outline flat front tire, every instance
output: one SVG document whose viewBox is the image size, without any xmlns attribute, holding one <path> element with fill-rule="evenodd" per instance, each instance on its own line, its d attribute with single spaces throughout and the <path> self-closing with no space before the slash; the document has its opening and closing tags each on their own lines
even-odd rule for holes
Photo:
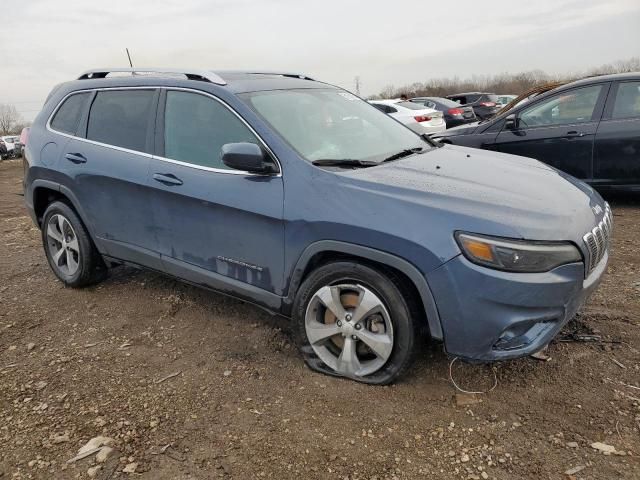
<svg viewBox="0 0 640 480">
<path fill-rule="evenodd" d="M 395 381 L 407 371 L 412 363 L 419 334 L 417 319 L 400 290 L 398 280 L 391 275 L 365 265 L 348 261 L 341 261 L 328 264 L 315 270 L 305 279 L 297 294 L 293 309 L 297 340 L 306 364 L 312 369 L 326 374 L 349 378 L 361 382 L 373 384 L 387 384 Z"/>
</svg>

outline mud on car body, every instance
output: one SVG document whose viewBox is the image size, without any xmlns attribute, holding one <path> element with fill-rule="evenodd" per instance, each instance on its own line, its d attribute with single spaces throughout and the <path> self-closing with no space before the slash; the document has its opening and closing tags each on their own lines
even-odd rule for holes
<svg viewBox="0 0 640 480">
<path fill-rule="evenodd" d="M 109 267 L 123 263 L 162 272 L 190 283 L 235 296 L 292 319 L 305 362 L 314 370 L 375 384 L 390 383 L 407 371 L 425 333 L 443 343 L 447 353 L 471 360 L 491 361 L 531 354 L 547 344 L 597 285 L 607 265 L 611 215 L 608 205 L 588 185 L 534 160 L 492 152 L 442 145 L 420 136 L 351 93 L 299 74 L 277 73 L 156 70 L 142 75 L 110 76 L 129 69 L 94 70 L 55 88 L 33 125 L 25 154 L 25 199 L 34 221 L 41 229 L 45 252 L 54 274 L 68 286 L 81 287 L 103 279 Z"/>
</svg>

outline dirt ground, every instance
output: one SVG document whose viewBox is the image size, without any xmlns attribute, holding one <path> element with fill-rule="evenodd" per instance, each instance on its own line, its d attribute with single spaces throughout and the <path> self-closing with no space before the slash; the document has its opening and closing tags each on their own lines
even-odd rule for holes
<svg viewBox="0 0 640 480">
<path fill-rule="evenodd" d="M 392 387 L 371 387 L 310 372 L 291 343 L 287 321 L 241 302 L 189 286 L 163 276 L 127 268 L 114 269 L 105 283 L 83 290 L 68 289 L 55 279 L 44 258 L 39 234 L 23 206 L 21 161 L 0 162 L 0 479 L 69 479 L 78 478 L 205 479 L 213 478 L 336 479 L 567 479 L 640 479 L 640 201 L 629 198 L 612 198 L 615 226 L 612 259 L 606 278 L 587 306 L 550 347 L 548 363 L 528 358 L 494 365 L 498 387 L 459 406 L 449 376 L 449 360 L 439 344 L 426 344 L 411 375 Z M 453 365 L 454 379 L 467 389 L 487 389 L 494 382 L 491 366 Z M 95 455 L 67 464 L 91 438 L 109 436 L 114 450 L 104 463 L 97 463 Z M 614 447 L 616 452 L 606 455 L 590 445 L 598 441 Z"/>
</svg>

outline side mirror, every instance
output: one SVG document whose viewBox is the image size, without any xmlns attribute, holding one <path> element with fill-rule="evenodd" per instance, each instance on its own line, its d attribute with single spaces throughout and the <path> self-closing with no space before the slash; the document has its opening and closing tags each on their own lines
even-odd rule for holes
<svg viewBox="0 0 640 480">
<path fill-rule="evenodd" d="M 518 124 L 517 118 L 515 114 L 511 114 L 506 117 L 504 127 L 505 129 L 509 129 L 514 130 L 518 128 L 517 124 Z"/>
<path fill-rule="evenodd" d="M 253 143 L 244 142 L 240 143 L 229 143 L 222 146 L 221 151 L 221 158 L 223 163 L 227 166 L 236 170 L 240 170 L 252 173 L 266 174 L 273 173 L 274 169 L 272 163 L 267 160 L 264 153 L 260 147 Z"/>
</svg>

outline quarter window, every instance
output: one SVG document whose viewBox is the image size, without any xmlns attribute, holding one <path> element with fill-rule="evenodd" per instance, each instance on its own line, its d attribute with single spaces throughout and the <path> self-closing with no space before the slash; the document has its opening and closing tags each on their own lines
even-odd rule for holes
<svg viewBox="0 0 640 480">
<path fill-rule="evenodd" d="M 640 117 L 640 82 L 624 82 L 619 84 L 612 115 L 613 118 L 621 118 Z"/>
<path fill-rule="evenodd" d="M 89 92 L 84 92 L 82 93 L 74 94 L 68 97 L 56 112 L 51 122 L 51 126 L 54 130 L 72 135 L 75 135 L 77 130 L 80 119 L 82 115 L 85 104 L 90 94 Z"/>
<path fill-rule="evenodd" d="M 149 127 L 153 110 L 154 90 L 127 90 L 99 91 L 91 107 L 87 130 L 87 139 L 136 151 L 145 151 Z"/>
<path fill-rule="evenodd" d="M 230 169 L 221 161 L 221 152 L 222 146 L 229 143 L 246 142 L 254 143 L 259 145 L 257 138 L 238 117 L 218 101 L 204 95 L 180 91 L 168 91 L 166 97 L 164 143 L 164 157 L 204 167 L 223 169 Z"/>
<path fill-rule="evenodd" d="M 519 117 L 519 124 L 521 128 L 537 126 L 548 126 L 570 124 L 587 122 L 591 121 L 599 95 L 602 89 L 602 85 L 596 85 L 567 91 L 543 101 L 524 110 Z"/>
</svg>

